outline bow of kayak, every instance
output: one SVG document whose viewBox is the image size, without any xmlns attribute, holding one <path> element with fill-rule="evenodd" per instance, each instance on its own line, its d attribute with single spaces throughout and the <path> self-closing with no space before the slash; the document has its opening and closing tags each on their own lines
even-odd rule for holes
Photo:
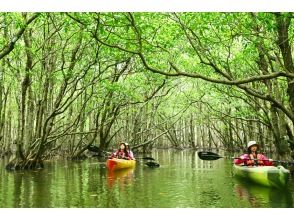
<svg viewBox="0 0 294 220">
<path fill-rule="evenodd" d="M 244 178 L 261 185 L 270 187 L 281 188 L 286 186 L 290 175 L 290 171 L 282 166 L 241 166 L 234 164 L 234 171 L 235 175 Z"/>
<path fill-rule="evenodd" d="M 129 160 L 114 158 L 110 159 L 109 158 L 106 162 L 106 167 L 110 170 L 116 170 L 128 168 L 131 168 L 135 166 L 136 162 L 135 160 Z"/>
</svg>

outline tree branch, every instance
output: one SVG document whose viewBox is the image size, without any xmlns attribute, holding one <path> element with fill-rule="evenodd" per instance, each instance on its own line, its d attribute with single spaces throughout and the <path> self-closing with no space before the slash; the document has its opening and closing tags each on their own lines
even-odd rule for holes
<svg viewBox="0 0 294 220">
<path fill-rule="evenodd" d="M 13 50 L 16 43 L 20 38 L 23 34 L 26 29 L 30 23 L 31 23 L 41 14 L 39 13 L 35 13 L 31 18 L 27 20 L 27 21 L 24 25 L 14 36 L 9 43 L 4 46 L 1 50 L 0 56 L 0 60 L 10 53 Z"/>
</svg>

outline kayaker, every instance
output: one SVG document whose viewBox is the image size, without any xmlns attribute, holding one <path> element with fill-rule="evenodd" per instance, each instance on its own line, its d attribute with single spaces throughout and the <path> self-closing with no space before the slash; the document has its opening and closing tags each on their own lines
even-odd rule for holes
<svg viewBox="0 0 294 220">
<path fill-rule="evenodd" d="M 127 147 L 125 143 L 123 142 L 121 142 L 119 148 L 115 151 L 117 152 L 112 153 L 110 157 L 110 158 L 114 158 L 125 159 L 130 160 L 133 158 L 131 157 L 130 156 L 128 150 L 127 152 Z"/>
<path fill-rule="evenodd" d="M 130 150 L 130 146 L 126 141 L 125 144 L 130 158 L 134 160 L 134 158 L 135 160 L 134 155 L 131 149 Z"/>
<path fill-rule="evenodd" d="M 247 154 L 244 154 L 239 157 L 239 158 L 234 160 L 234 163 L 238 165 L 244 165 L 251 166 L 255 165 L 264 166 L 272 166 L 272 160 L 267 158 L 267 157 L 262 154 L 258 153 L 258 150 L 260 147 L 257 143 L 256 141 L 249 141 L 247 145 L 247 150 L 248 150 Z"/>
</svg>

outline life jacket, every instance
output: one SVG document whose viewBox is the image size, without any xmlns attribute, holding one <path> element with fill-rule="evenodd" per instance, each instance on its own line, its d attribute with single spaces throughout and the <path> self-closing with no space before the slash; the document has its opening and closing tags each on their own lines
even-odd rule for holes
<svg viewBox="0 0 294 220">
<path fill-rule="evenodd" d="M 267 166 L 271 166 L 274 164 L 270 161 L 269 161 L 267 157 L 262 154 L 259 154 L 257 155 L 258 159 L 260 160 L 254 160 L 253 163 L 248 162 L 253 160 L 250 160 L 250 156 L 247 154 L 243 154 L 242 156 L 244 159 L 239 158 L 234 160 L 234 163 L 238 165 L 244 164 L 245 165 L 250 165 Z M 253 158 L 256 159 L 257 159 L 257 158 Z"/>
<path fill-rule="evenodd" d="M 122 150 L 118 150 L 112 154 L 112 157 L 117 157 L 115 158 L 124 157 L 125 156 L 125 152 Z"/>
</svg>

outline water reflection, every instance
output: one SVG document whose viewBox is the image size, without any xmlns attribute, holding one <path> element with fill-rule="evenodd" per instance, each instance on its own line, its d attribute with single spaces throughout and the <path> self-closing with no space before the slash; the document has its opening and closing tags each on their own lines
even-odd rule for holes
<svg viewBox="0 0 294 220">
<path fill-rule="evenodd" d="M 131 184 L 133 180 L 134 168 L 134 167 L 125 169 L 117 170 L 108 170 L 107 173 L 107 183 L 110 188 L 114 186 L 114 184 L 120 185 L 119 186 L 122 190 L 126 184 L 127 185 Z"/>
<path fill-rule="evenodd" d="M 234 190 L 236 194 L 241 200 L 249 202 L 251 208 L 252 207 L 270 207 L 274 208 L 278 207 L 283 208 L 293 207 L 293 200 L 291 192 L 288 188 L 280 189 L 273 188 L 269 187 L 261 186 L 257 184 L 236 177 L 236 183 L 234 189 Z"/>
<path fill-rule="evenodd" d="M 44 170 L 36 170 L 31 172 L 27 171 L 8 173 L 13 180 L 13 188 L 8 188 L 8 194 L 10 194 L 8 202 L 13 204 L 13 207 L 49 207 L 51 199 L 50 187 L 46 187 L 46 185 L 50 185 L 51 179 L 48 175 Z"/>
<path fill-rule="evenodd" d="M 201 201 L 200 199 L 200 204 L 201 204 L 205 205 L 202 207 L 217 207 L 217 204 L 221 201 L 221 197 L 219 193 L 214 189 L 213 188 L 206 191 L 201 192 L 200 195 Z"/>
<path fill-rule="evenodd" d="M 5 164 L 1 162 L 0 167 L 0 207 L 101 207 L 105 208 L 110 207 L 115 208 L 120 207 L 167 208 L 182 207 L 203 208 L 223 207 L 227 208 L 236 207 L 293 207 L 294 184 L 291 179 L 288 188 L 284 191 L 248 184 L 243 181 L 239 182 L 233 175 L 231 160 L 222 159 L 215 161 L 203 161 L 199 159 L 195 151 L 157 151 L 153 152 L 151 156 L 162 165 L 158 168 L 153 169 L 145 165 L 143 161 L 138 163 L 135 168 L 110 172 L 105 168 L 105 161 L 94 158 L 80 162 L 74 162 L 61 160 L 48 162 L 44 170 L 13 172 L 7 172 L 4 168 Z"/>
</svg>

